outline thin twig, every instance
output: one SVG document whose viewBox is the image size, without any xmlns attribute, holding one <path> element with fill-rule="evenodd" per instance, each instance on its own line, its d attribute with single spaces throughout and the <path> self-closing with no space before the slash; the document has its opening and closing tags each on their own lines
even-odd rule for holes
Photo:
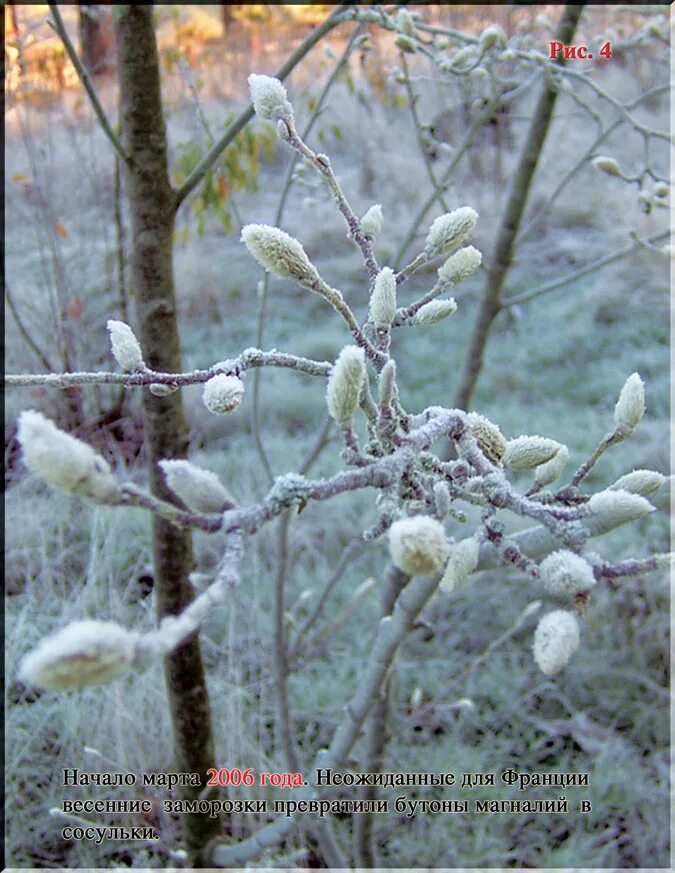
<svg viewBox="0 0 675 873">
<path fill-rule="evenodd" d="M 5 282 L 5 296 L 10 310 L 14 318 L 20 332 L 31 349 L 46 369 L 52 372 L 53 368 L 46 356 L 32 338 L 25 326 L 18 312 L 13 299 L 10 293 L 9 287 Z"/>
</svg>

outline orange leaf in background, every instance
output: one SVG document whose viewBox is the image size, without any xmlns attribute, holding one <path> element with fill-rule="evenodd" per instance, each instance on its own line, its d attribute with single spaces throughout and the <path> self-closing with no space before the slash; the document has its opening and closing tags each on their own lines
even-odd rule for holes
<svg viewBox="0 0 675 873">
<path fill-rule="evenodd" d="M 61 222 L 57 221 L 54 224 L 54 228 L 56 232 L 61 238 L 65 238 L 68 236 L 68 232 L 65 226 Z"/>
<path fill-rule="evenodd" d="M 70 302 L 66 308 L 66 313 L 68 317 L 74 320 L 79 320 L 82 316 L 84 312 L 84 303 L 81 298 L 76 298 Z"/>
<path fill-rule="evenodd" d="M 216 186 L 218 195 L 221 202 L 224 203 L 227 198 L 227 183 L 225 177 L 219 172 L 216 177 Z"/>
<path fill-rule="evenodd" d="M 23 183 L 29 180 L 29 175 L 22 173 L 17 173 L 12 176 L 11 179 L 12 182 L 18 184 Z"/>
</svg>

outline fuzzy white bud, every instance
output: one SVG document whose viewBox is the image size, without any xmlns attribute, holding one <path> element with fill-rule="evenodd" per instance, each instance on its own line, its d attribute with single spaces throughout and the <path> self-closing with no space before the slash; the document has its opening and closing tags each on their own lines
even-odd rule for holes
<svg viewBox="0 0 675 873">
<path fill-rule="evenodd" d="M 443 567 L 448 555 L 448 546 L 443 525 L 431 516 L 419 515 L 394 522 L 389 531 L 389 548 L 392 561 L 401 570 L 411 576 L 428 576 L 440 571 Z"/>
<path fill-rule="evenodd" d="M 377 329 L 388 329 L 393 321 L 396 314 L 396 280 L 394 272 L 390 267 L 385 267 L 380 270 L 375 279 L 370 301 L 370 317 Z"/>
<path fill-rule="evenodd" d="M 396 365 L 394 360 L 390 359 L 385 363 L 380 374 L 379 381 L 379 396 L 380 404 L 385 407 L 390 406 L 396 395 Z"/>
<path fill-rule="evenodd" d="M 467 414 L 467 422 L 483 453 L 491 461 L 496 464 L 501 463 L 503 457 L 507 446 L 507 442 L 498 426 L 485 417 L 475 412 L 471 412 Z"/>
<path fill-rule="evenodd" d="M 621 177 L 623 174 L 616 160 L 607 156 L 599 156 L 593 159 L 593 165 L 599 170 L 609 175 Z"/>
<path fill-rule="evenodd" d="M 168 396 L 178 390 L 177 386 L 175 386 L 163 383 L 153 383 L 148 386 L 151 394 L 160 397 Z"/>
<path fill-rule="evenodd" d="M 503 30 L 498 26 L 490 26 L 481 33 L 479 40 L 479 46 L 481 50 L 485 51 L 498 44 L 503 47 L 506 43 L 506 38 Z"/>
<path fill-rule="evenodd" d="M 595 534 L 601 534 L 610 531 L 619 526 L 633 521 L 655 511 L 655 507 L 641 495 L 630 493 L 624 490 L 607 490 L 594 494 L 587 503 L 593 514 L 589 521 Z"/>
<path fill-rule="evenodd" d="M 478 564 L 479 554 L 479 541 L 474 537 L 470 537 L 460 541 L 451 547 L 447 564 L 440 585 L 443 590 L 451 591 L 463 584 L 475 570 Z"/>
<path fill-rule="evenodd" d="M 664 198 L 668 197 L 670 193 L 670 187 L 667 182 L 660 181 L 655 183 L 652 189 L 652 193 L 655 197 Z"/>
<path fill-rule="evenodd" d="M 439 279 L 444 282 L 454 285 L 460 284 L 473 274 L 480 265 L 482 261 L 482 253 L 472 246 L 468 246 L 460 249 L 449 257 L 438 270 Z"/>
<path fill-rule="evenodd" d="M 517 471 L 532 469 L 551 460 L 561 448 L 561 444 L 554 440 L 539 436 L 523 436 L 508 441 L 503 460 L 506 465 Z"/>
<path fill-rule="evenodd" d="M 73 622 L 55 634 L 43 640 L 34 651 L 25 656 L 20 665 L 19 677 L 31 686 L 56 690 L 109 682 L 126 672 L 134 662 L 140 636 L 127 630 L 116 623 L 92 620 Z"/>
<path fill-rule="evenodd" d="M 542 488 L 554 482 L 561 476 L 569 458 L 569 449 L 563 444 L 553 457 L 548 461 L 536 467 L 534 479 L 535 483 L 538 487 Z"/>
<path fill-rule="evenodd" d="M 449 513 L 451 506 L 451 498 L 449 489 L 447 483 L 442 480 L 435 483 L 433 488 L 434 500 L 436 511 L 439 517 L 444 518 Z"/>
<path fill-rule="evenodd" d="M 619 478 L 616 482 L 611 485 L 609 490 L 622 490 L 631 493 L 645 496 L 657 490 L 662 486 L 666 479 L 664 475 L 655 471 L 642 470 L 635 470 Z"/>
<path fill-rule="evenodd" d="M 579 624 L 576 617 L 572 612 L 565 610 L 556 610 L 542 617 L 535 630 L 533 650 L 534 658 L 540 669 L 547 675 L 553 675 L 565 667 L 579 646 L 580 640 Z"/>
<path fill-rule="evenodd" d="M 107 462 L 87 444 L 60 430 L 53 422 L 35 410 L 27 410 L 19 415 L 18 438 L 23 450 L 23 461 L 30 470 L 40 475 L 52 488 L 97 502 L 105 501 L 116 494 L 118 486 Z"/>
<path fill-rule="evenodd" d="M 207 381 L 204 386 L 203 395 L 203 401 L 208 410 L 214 414 L 220 415 L 234 411 L 242 401 L 244 393 L 244 385 L 238 377 L 224 374 L 218 374 Z"/>
<path fill-rule="evenodd" d="M 360 220 L 361 229 L 364 234 L 371 237 L 375 237 L 382 229 L 384 218 L 381 204 L 375 204 L 369 208 Z"/>
<path fill-rule="evenodd" d="M 398 34 L 394 40 L 394 44 L 403 51 L 410 54 L 414 54 L 417 50 L 417 46 L 414 39 L 402 34 Z"/>
<path fill-rule="evenodd" d="M 615 407 L 614 419 L 617 428 L 624 437 L 632 434 L 644 415 L 645 407 L 644 384 L 638 373 L 634 372 L 625 382 Z"/>
<path fill-rule="evenodd" d="M 110 334 L 110 339 L 113 355 L 123 371 L 132 372 L 144 369 L 145 366 L 140 345 L 131 328 L 126 323 L 116 320 L 108 320 L 107 328 Z"/>
<path fill-rule="evenodd" d="M 595 585 L 596 581 L 591 565 L 582 557 L 571 551 L 562 549 L 551 553 L 542 561 L 539 568 L 540 578 L 545 591 L 553 596 L 570 597 L 581 592 L 587 591 Z"/>
<path fill-rule="evenodd" d="M 216 474 L 184 460 L 162 460 L 158 463 L 164 474 L 168 486 L 175 495 L 180 498 L 190 510 L 199 513 L 219 513 L 234 505 L 232 498 Z"/>
<path fill-rule="evenodd" d="M 457 311 L 457 304 L 454 298 L 447 298 L 449 299 L 433 300 L 428 302 L 419 309 L 411 319 L 411 323 L 415 325 L 430 324 L 436 323 L 453 314 Z"/>
<path fill-rule="evenodd" d="M 397 29 L 401 33 L 411 37 L 415 35 L 415 23 L 413 17 L 407 9 L 401 8 L 398 13 L 397 20 Z"/>
<path fill-rule="evenodd" d="M 263 268 L 280 278 L 293 278 L 303 284 L 312 283 L 319 278 L 316 269 L 310 261 L 302 246 L 295 238 L 273 226 L 258 224 L 248 224 L 242 229 L 241 238 L 249 251 Z"/>
<path fill-rule="evenodd" d="M 470 207 L 461 207 L 449 213 L 445 213 L 434 220 L 428 232 L 425 244 L 425 251 L 430 258 L 442 254 L 450 249 L 460 245 L 468 238 L 474 229 L 478 218 L 476 211 Z"/>
<path fill-rule="evenodd" d="M 356 346 L 346 346 L 341 351 L 333 367 L 328 381 L 326 395 L 328 410 L 332 418 L 340 425 L 345 425 L 349 422 L 359 405 L 360 393 L 366 375 L 365 362 L 365 355 L 363 349 Z"/>
<path fill-rule="evenodd" d="M 255 112 L 262 118 L 275 121 L 281 119 L 293 121 L 293 111 L 284 86 L 278 79 L 264 75 L 252 74 L 248 78 L 248 83 Z"/>
</svg>

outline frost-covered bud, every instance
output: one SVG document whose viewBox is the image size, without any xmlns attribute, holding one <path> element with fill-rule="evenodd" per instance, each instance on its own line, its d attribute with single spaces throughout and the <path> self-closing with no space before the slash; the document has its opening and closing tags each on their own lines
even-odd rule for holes
<svg viewBox="0 0 675 873">
<path fill-rule="evenodd" d="M 407 53 L 413 54 L 417 51 L 417 46 L 414 40 L 407 36 L 399 33 L 394 40 L 394 44 L 403 51 Z"/>
<path fill-rule="evenodd" d="M 123 371 L 132 372 L 144 369 L 145 366 L 140 345 L 132 330 L 126 323 L 115 320 L 108 320 L 107 327 L 109 332 L 113 355 Z"/>
<path fill-rule="evenodd" d="M 394 360 L 390 359 L 385 363 L 380 374 L 379 381 L 379 398 L 381 406 L 390 406 L 396 395 L 396 365 Z"/>
<path fill-rule="evenodd" d="M 470 412 L 467 416 L 467 422 L 483 453 L 490 461 L 496 464 L 502 463 L 501 462 L 507 447 L 507 442 L 503 436 L 499 427 L 490 421 L 485 417 L 475 412 Z"/>
<path fill-rule="evenodd" d="M 293 120 L 293 111 L 284 86 L 278 79 L 264 75 L 252 74 L 248 76 L 248 83 L 255 112 L 262 118 L 272 120 L 284 119 L 290 122 Z"/>
<path fill-rule="evenodd" d="M 408 36 L 411 37 L 415 36 L 415 23 L 413 17 L 407 9 L 401 8 L 399 11 L 397 18 L 397 28 L 399 32 Z"/>
<path fill-rule="evenodd" d="M 503 30 L 498 26 L 490 26 L 481 33 L 479 40 L 479 46 L 481 50 L 486 51 L 494 46 L 498 44 L 502 46 L 506 44 L 506 39 Z"/>
<path fill-rule="evenodd" d="M 521 436 L 508 441 L 503 460 L 505 465 L 516 471 L 532 469 L 551 460 L 561 448 L 561 444 L 554 440 L 539 436 Z"/>
<path fill-rule="evenodd" d="M 544 616 L 539 622 L 535 631 L 533 650 L 535 661 L 544 674 L 551 676 L 558 672 L 567 665 L 571 657 L 579 647 L 580 637 L 579 625 L 576 617 L 572 612 L 565 610 L 556 610 Z"/>
<path fill-rule="evenodd" d="M 32 471 L 40 475 L 52 488 L 97 502 L 105 501 L 116 494 L 118 486 L 107 462 L 87 444 L 60 430 L 53 422 L 34 410 L 21 412 L 18 427 L 18 438 L 22 448 L 24 464 Z"/>
<path fill-rule="evenodd" d="M 388 329 L 393 321 L 396 314 L 396 280 L 394 272 L 390 267 L 385 267 L 380 270 L 375 279 L 370 301 L 370 317 L 377 329 Z"/>
<path fill-rule="evenodd" d="M 540 578 L 545 591 L 553 596 L 570 597 L 581 592 L 587 591 L 595 585 L 596 581 L 591 565 L 583 558 L 571 551 L 565 549 L 550 553 L 542 562 L 539 568 Z"/>
<path fill-rule="evenodd" d="M 593 159 L 593 165 L 599 170 L 609 175 L 621 177 L 624 176 L 619 165 L 615 159 L 607 156 L 599 156 Z"/>
<path fill-rule="evenodd" d="M 241 238 L 250 252 L 260 265 L 279 278 L 293 278 L 303 284 L 315 282 L 319 277 L 316 269 L 310 261 L 302 246 L 295 238 L 273 226 L 258 224 L 248 224 L 242 229 Z"/>
<path fill-rule="evenodd" d="M 208 410 L 214 414 L 220 415 L 234 411 L 241 404 L 244 393 L 244 385 L 238 377 L 224 374 L 218 374 L 208 380 L 205 384 L 203 392 L 203 401 Z"/>
<path fill-rule="evenodd" d="M 31 686 L 56 690 L 109 682 L 126 672 L 134 662 L 139 635 L 131 632 L 116 623 L 92 620 L 73 622 L 55 634 L 43 640 L 36 649 L 24 657 L 19 668 L 19 677 Z"/>
<path fill-rule="evenodd" d="M 156 396 L 161 397 L 168 396 L 178 390 L 177 386 L 161 383 L 153 383 L 148 386 L 151 393 Z"/>
<path fill-rule="evenodd" d="M 656 197 L 664 198 L 669 196 L 670 190 L 670 186 L 665 182 L 662 181 L 655 183 L 652 189 L 652 194 Z"/>
<path fill-rule="evenodd" d="M 457 304 L 454 298 L 442 299 L 431 300 L 420 308 L 412 318 L 411 323 L 417 325 L 436 323 L 453 314 L 457 311 Z"/>
<path fill-rule="evenodd" d="M 482 262 L 482 253 L 472 246 L 468 246 L 460 249 L 449 257 L 438 270 L 439 279 L 444 282 L 456 285 L 464 281 L 475 272 Z"/>
<path fill-rule="evenodd" d="M 442 254 L 450 249 L 460 245 L 468 238 L 474 229 L 478 218 L 476 211 L 470 207 L 462 207 L 449 213 L 445 213 L 434 220 L 428 232 L 425 244 L 425 251 L 430 258 Z"/>
<path fill-rule="evenodd" d="M 644 384 L 638 373 L 634 372 L 625 382 L 615 407 L 614 419 L 617 428 L 624 437 L 632 434 L 644 415 L 645 407 Z"/>
<path fill-rule="evenodd" d="M 359 405 L 360 393 L 366 374 L 364 349 L 351 345 L 343 348 L 338 357 L 332 369 L 328 382 L 326 396 L 328 410 L 332 418 L 340 425 L 345 425 L 349 422 Z"/>
<path fill-rule="evenodd" d="M 475 570 L 478 564 L 479 554 L 479 541 L 474 537 L 470 537 L 460 541 L 451 547 L 445 571 L 440 583 L 440 587 L 447 591 L 451 591 L 463 584 Z"/>
<path fill-rule="evenodd" d="M 534 482 L 539 488 L 543 488 L 554 482 L 561 476 L 569 458 L 569 451 L 566 446 L 562 445 L 555 455 L 548 461 L 536 467 L 535 471 Z"/>
<path fill-rule="evenodd" d="M 435 483 L 433 490 L 435 507 L 438 515 L 442 518 L 446 516 L 449 512 L 451 507 L 451 501 L 450 492 L 447 483 L 441 480 Z"/>
<path fill-rule="evenodd" d="M 168 486 L 175 495 L 180 498 L 190 510 L 199 513 L 219 513 L 234 505 L 234 501 L 216 474 L 184 460 L 162 460 L 158 463 L 164 474 Z"/>
<path fill-rule="evenodd" d="M 655 507 L 641 495 L 622 490 L 612 490 L 608 489 L 594 494 L 587 503 L 593 514 L 589 520 L 589 524 L 595 534 L 600 534 L 610 531 L 619 526 L 637 519 L 655 511 Z"/>
<path fill-rule="evenodd" d="M 443 567 L 448 555 L 448 546 L 443 525 L 431 516 L 419 515 L 394 522 L 389 531 L 389 548 L 392 561 L 399 569 L 411 576 L 428 576 L 440 571 Z"/>
<path fill-rule="evenodd" d="M 380 204 L 375 204 L 369 208 L 360 220 L 361 230 L 366 236 L 375 237 L 381 230 L 384 222 L 382 207 Z"/>
<path fill-rule="evenodd" d="M 477 55 L 476 49 L 472 46 L 466 46 L 455 53 L 451 59 L 451 68 L 456 70 L 461 69 L 467 69 L 471 64 L 475 63 Z"/>
<path fill-rule="evenodd" d="M 623 490 L 630 493 L 645 496 L 659 489 L 667 477 L 653 470 L 640 470 L 635 470 L 621 477 L 614 483 L 610 486 L 609 490 Z"/>
</svg>

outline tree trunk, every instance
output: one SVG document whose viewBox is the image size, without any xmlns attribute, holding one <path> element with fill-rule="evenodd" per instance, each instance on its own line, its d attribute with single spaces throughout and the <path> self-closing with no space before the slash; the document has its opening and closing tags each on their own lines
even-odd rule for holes
<svg viewBox="0 0 675 873">
<path fill-rule="evenodd" d="M 526 141 L 522 150 L 501 222 L 494 254 L 489 270 L 486 288 L 465 361 L 463 376 L 454 403 L 455 407 L 462 409 L 467 408 L 483 365 L 485 349 L 493 322 L 501 308 L 501 292 L 511 262 L 517 234 L 528 198 L 529 191 L 552 118 L 558 91 L 546 81 L 533 115 Z M 564 10 L 555 39 L 568 46 L 572 43 L 577 24 L 583 10 L 583 5 L 567 5 Z"/>
<path fill-rule="evenodd" d="M 131 281 L 138 333 L 147 366 L 158 370 L 181 372 L 181 360 L 173 279 L 172 248 L 175 196 L 169 181 L 165 124 L 162 112 L 158 58 L 151 6 L 120 5 L 117 23 L 122 134 L 130 160 L 128 171 L 128 190 L 131 219 Z M 215 766 L 210 707 L 197 634 L 165 660 L 165 673 L 174 737 L 176 772 L 198 773 L 204 786 L 208 769 Z M 153 556 L 158 619 L 181 612 L 194 596 L 188 576 L 193 567 L 191 534 L 155 517 L 153 521 Z M 152 492 L 165 500 L 174 501 L 158 469 L 159 459 L 186 457 L 188 435 L 180 391 L 162 398 L 145 391 L 143 397 L 145 436 Z M 191 866 L 201 866 L 203 846 L 220 831 L 219 819 L 197 814 L 182 816 Z M 187 786 L 183 788 L 186 800 L 198 797 L 202 787 Z"/>
<path fill-rule="evenodd" d="M 111 10 L 101 5 L 79 4 L 79 21 L 78 28 L 82 61 L 88 73 L 93 76 L 104 74 L 114 70 L 114 30 Z"/>
</svg>

